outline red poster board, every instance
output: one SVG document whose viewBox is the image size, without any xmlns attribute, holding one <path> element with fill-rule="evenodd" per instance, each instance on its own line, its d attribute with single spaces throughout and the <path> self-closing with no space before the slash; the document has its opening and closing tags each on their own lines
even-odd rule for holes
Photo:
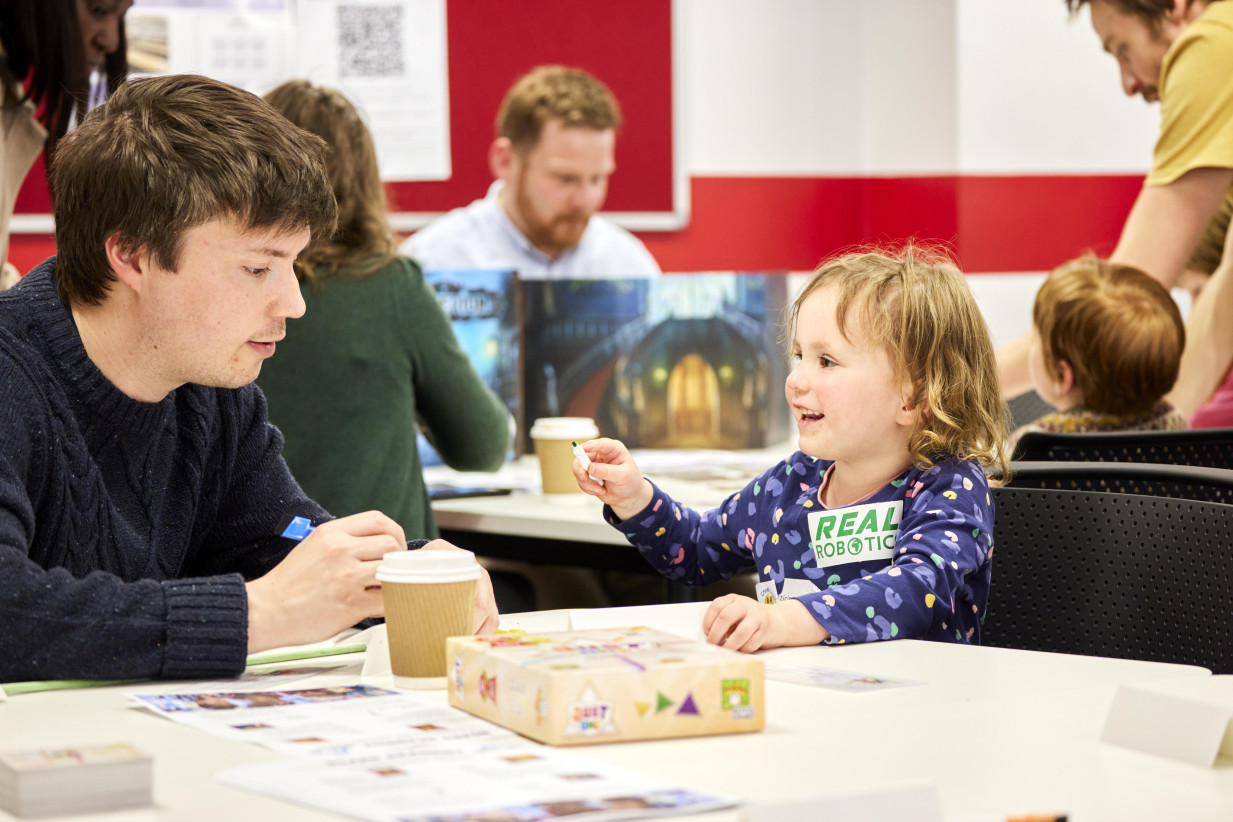
<svg viewBox="0 0 1233 822">
<path fill-rule="evenodd" d="M 555 63 L 584 68 L 608 84 L 621 104 L 625 124 L 618 136 L 616 154 L 618 170 L 611 182 L 605 211 L 672 214 L 678 193 L 676 189 L 673 108 L 673 0 L 447 0 L 450 133 L 453 175 L 446 181 L 390 183 L 388 187 L 393 212 L 443 212 L 483 196 L 491 180 L 486 152 L 494 136 L 494 121 L 500 101 L 515 79 L 538 64 Z M 50 201 L 40 160 L 17 198 L 17 214 L 49 214 Z"/>
</svg>

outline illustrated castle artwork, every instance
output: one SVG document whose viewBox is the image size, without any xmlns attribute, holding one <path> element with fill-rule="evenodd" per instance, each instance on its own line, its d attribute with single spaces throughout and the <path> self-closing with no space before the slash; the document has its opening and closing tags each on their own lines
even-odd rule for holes
<svg viewBox="0 0 1233 822">
<path fill-rule="evenodd" d="M 779 336 L 787 289 L 784 275 L 742 274 L 672 275 L 656 279 L 540 281 L 524 283 L 525 420 L 546 416 L 583 416 L 596 418 L 602 434 L 622 439 L 630 447 L 712 448 L 721 449 L 759 448 L 786 438 L 789 415 L 782 389 L 788 362 Z"/>
</svg>

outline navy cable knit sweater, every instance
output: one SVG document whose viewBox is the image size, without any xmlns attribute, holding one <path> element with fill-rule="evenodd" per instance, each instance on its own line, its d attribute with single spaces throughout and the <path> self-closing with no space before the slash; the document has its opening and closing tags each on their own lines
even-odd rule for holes
<svg viewBox="0 0 1233 822">
<path fill-rule="evenodd" d="M 0 681 L 71 678 L 204 678 L 235 675 L 243 669 L 247 647 L 247 602 L 244 582 L 262 575 L 284 558 L 294 544 L 278 535 L 288 515 L 302 515 L 317 523 L 329 516 L 296 485 L 281 456 L 282 436 L 267 420 L 264 397 L 254 384 L 236 390 L 184 385 L 156 404 L 132 400 L 112 385 L 87 356 L 70 312 L 56 296 L 53 257 L 0 297 L 0 626 Z"/>
</svg>

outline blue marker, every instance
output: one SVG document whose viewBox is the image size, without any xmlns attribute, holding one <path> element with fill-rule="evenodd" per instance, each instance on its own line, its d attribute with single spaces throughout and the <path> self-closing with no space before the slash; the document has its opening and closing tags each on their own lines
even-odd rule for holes
<svg viewBox="0 0 1233 822">
<path fill-rule="evenodd" d="M 307 537 L 316 528 L 309 519 L 299 516 L 295 516 L 291 520 L 280 536 L 297 541 L 300 541 Z"/>
</svg>

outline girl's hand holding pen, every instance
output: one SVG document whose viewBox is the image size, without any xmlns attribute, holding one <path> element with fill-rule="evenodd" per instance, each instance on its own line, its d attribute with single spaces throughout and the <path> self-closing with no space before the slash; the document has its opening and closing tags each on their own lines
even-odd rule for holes
<svg viewBox="0 0 1233 822">
<path fill-rule="evenodd" d="M 627 519 L 637 514 L 649 505 L 653 497 L 652 486 L 642 475 L 625 445 L 614 439 L 601 438 L 584 442 L 581 447 L 592 462 L 589 467 L 585 467 L 575 458 L 572 469 L 581 490 L 596 497 L 610 506 L 619 517 Z"/>
</svg>

